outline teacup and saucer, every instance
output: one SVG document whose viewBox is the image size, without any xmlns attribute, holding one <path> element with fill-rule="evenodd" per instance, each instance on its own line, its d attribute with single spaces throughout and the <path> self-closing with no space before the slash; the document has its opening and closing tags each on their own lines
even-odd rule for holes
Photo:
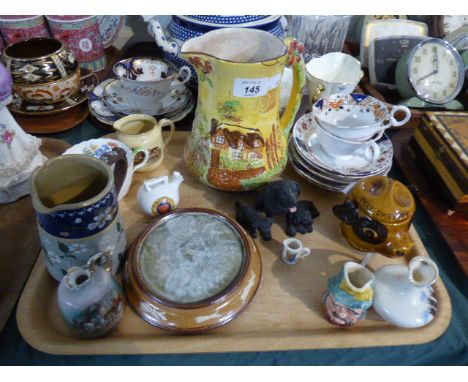
<svg viewBox="0 0 468 382">
<path fill-rule="evenodd" d="M 179 70 L 170 62 L 160 59 L 149 57 L 132 57 L 118 62 L 112 67 L 117 79 L 108 83 L 103 92 L 103 98 L 106 104 L 118 113 L 127 114 L 133 114 L 138 113 L 152 115 L 164 114 L 183 107 L 191 95 L 185 85 L 190 79 L 191 73 L 189 67 L 183 66 Z"/>
</svg>

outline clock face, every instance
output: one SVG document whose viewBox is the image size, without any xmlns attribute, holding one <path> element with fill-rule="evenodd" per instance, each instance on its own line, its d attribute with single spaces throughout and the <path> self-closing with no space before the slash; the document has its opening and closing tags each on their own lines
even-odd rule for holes
<svg viewBox="0 0 468 382">
<path fill-rule="evenodd" d="M 431 39 L 423 42 L 417 45 L 410 56 L 408 68 L 410 81 L 419 98 L 431 103 L 442 104 L 450 101 L 457 96 L 461 89 L 463 82 L 464 73 L 461 58 L 456 50 L 450 45 L 443 40 Z"/>
<path fill-rule="evenodd" d="M 442 18 L 441 23 L 441 27 L 443 36 L 446 36 L 454 31 L 459 28 L 465 25 L 468 25 L 468 16 L 466 15 L 447 15 L 445 16 L 441 16 Z"/>
</svg>

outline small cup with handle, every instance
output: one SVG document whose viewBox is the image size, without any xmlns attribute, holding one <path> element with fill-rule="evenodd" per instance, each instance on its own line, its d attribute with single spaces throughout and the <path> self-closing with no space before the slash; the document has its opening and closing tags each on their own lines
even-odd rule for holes
<svg viewBox="0 0 468 382">
<path fill-rule="evenodd" d="M 380 155 L 381 151 L 379 145 L 375 142 L 380 136 L 375 139 L 370 139 L 365 142 L 348 140 L 337 137 L 325 130 L 320 124 L 316 123 L 317 139 L 324 151 L 332 157 L 337 157 L 349 155 L 358 156 L 363 158 L 369 162 L 372 163 L 376 161 Z"/>
<path fill-rule="evenodd" d="M 283 246 L 282 259 L 285 263 L 289 265 L 293 265 L 297 263 L 300 259 L 310 255 L 311 252 L 309 248 L 303 247 L 302 242 L 295 238 L 288 238 L 283 241 Z"/>
</svg>

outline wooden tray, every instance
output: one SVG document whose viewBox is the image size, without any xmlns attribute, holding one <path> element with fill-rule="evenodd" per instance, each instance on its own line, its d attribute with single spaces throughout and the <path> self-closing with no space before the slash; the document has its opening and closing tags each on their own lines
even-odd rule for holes
<svg viewBox="0 0 468 382">
<path fill-rule="evenodd" d="M 374 312 L 352 329 L 346 330 L 332 325 L 326 321 L 321 311 L 321 296 L 326 287 L 328 277 L 339 272 L 345 260 L 362 260 L 362 255 L 351 249 L 340 232 L 338 219 L 333 216 L 330 207 L 343 201 L 343 195 L 322 190 L 306 183 L 288 167 L 283 176 L 300 182 L 302 189 L 301 199 L 313 200 L 321 214 L 314 226 L 315 231 L 307 235 L 298 235 L 305 245 L 311 248 L 313 254 L 294 266 L 289 266 L 283 263 L 280 257 L 283 239 L 287 238 L 283 230 L 284 221 L 279 218 L 273 228 L 273 240 L 269 242 L 256 241 L 262 255 L 263 271 L 262 280 L 257 293 L 252 302 L 242 314 L 227 325 L 202 335 L 177 335 L 157 329 L 144 321 L 128 306 L 117 330 L 104 338 L 84 341 L 74 338 L 66 328 L 59 314 L 56 301 L 57 284 L 46 271 L 42 256 L 39 257 L 18 305 L 17 318 L 19 330 L 27 342 L 40 351 L 57 354 L 132 354 L 220 352 L 362 347 L 413 344 L 423 343 L 436 339 L 447 329 L 451 318 L 451 303 L 445 287 L 440 279 L 435 285 L 436 297 L 439 301 L 439 311 L 434 320 L 426 327 L 412 330 L 395 327 L 379 319 Z M 130 243 L 151 219 L 141 213 L 136 198 L 137 191 L 144 179 L 178 170 L 186 177 L 180 189 L 181 197 L 180 207 L 204 207 L 218 210 L 234 217 L 234 200 L 252 201 L 253 193 L 227 193 L 214 190 L 203 185 L 192 177 L 183 163 L 183 146 L 188 136 L 188 132 L 176 132 L 171 143 L 166 151 L 163 165 L 152 173 L 136 173 L 129 193 L 120 205 Z M 370 260 L 370 268 L 375 269 L 385 264 L 403 262 L 405 259 L 391 260 L 379 255 Z M 414 255 L 428 255 L 413 227 L 411 233 L 416 242 Z"/>
<path fill-rule="evenodd" d="M 12 203 L 0 205 L 0 236 L 3 240 L 0 240 L 0 331 L 2 330 L 16 303 L 27 280 L 31 270 L 36 260 L 37 254 L 40 249 L 40 243 L 36 227 L 36 216 L 32 205 L 30 195 Z M 64 141 L 48 138 L 42 138 L 41 152 L 50 159 L 63 153 L 70 145 Z"/>
<path fill-rule="evenodd" d="M 456 212 L 450 216 L 447 213 L 449 208 L 436 193 L 432 185 L 429 184 L 422 170 L 411 155 L 408 149 L 408 143 L 414 131 L 411 130 L 397 132 L 392 138 L 394 149 L 394 157 L 399 167 L 409 182 L 417 188 L 415 193 L 420 201 L 423 205 L 458 261 L 466 276 L 468 276 L 468 226 L 466 218 L 467 215 L 461 212 Z"/>
</svg>

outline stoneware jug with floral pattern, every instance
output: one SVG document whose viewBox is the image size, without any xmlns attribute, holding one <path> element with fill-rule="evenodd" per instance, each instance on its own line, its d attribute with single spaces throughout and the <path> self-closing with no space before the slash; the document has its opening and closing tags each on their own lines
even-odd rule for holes
<svg viewBox="0 0 468 382">
<path fill-rule="evenodd" d="M 181 56 L 188 60 L 196 70 L 198 77 L 198 102 L 191 135 L 185 149 L 185 160 L 196 177 L 208 186 L 227 191 L 242 191 L 257 188 L 282 172 L 287 162 L 287 137 L 300 103 L 305 82 L 304 66 L 300 53 L 303 47 L 294 40 L 289 40 L 289 46 L 282 40 L 265 31 L 245 28 L 225 28 L 206 33 L 202 36 L 188 40 L 181 46 Z M 284 112 L 280 118 L 280 84 L 284 69 L 288 62 L 292 65 L 294 73 L 293 86 L 289 102 Z"/>
<path fill-rule="evenodd" d="M 85 265 L 92 256 L 99 252 L 109 252 L 112 256 L 112 270 L 115 275 L 124 255 L 126 247 L 126 236 L 121 217 L 119 213 L 117 196 L 120 188 L 114 185 L 122 185 L 122 179 L 126 174 L 126 166 L 114 166 L 114 173 L 110 166 L 99 159 L 81 154 L 71 154 L 50 159 L 42 166 L 36 169 L 31 178 L 31 193 L 33 205 L 36 211 L 38 230 L 48 271 L 57 281 L 61 280 L 70 267 Z M 123 155 L 122 160 L 126 161 Z"/>
<path fill-rule="evenodd" d="M 99 253 L 90 258 L 86 265 L 81 267 L 71 267 L 59 285 L 57 297 L 59 308 L 63 318 L 67 325 L 77 337 L 92 338 L 103 336 L 116 326 L 123 316 L 125 304 L 122 288 L 111 273 L 112 267 L 112 255 Z"/>
</svg>

